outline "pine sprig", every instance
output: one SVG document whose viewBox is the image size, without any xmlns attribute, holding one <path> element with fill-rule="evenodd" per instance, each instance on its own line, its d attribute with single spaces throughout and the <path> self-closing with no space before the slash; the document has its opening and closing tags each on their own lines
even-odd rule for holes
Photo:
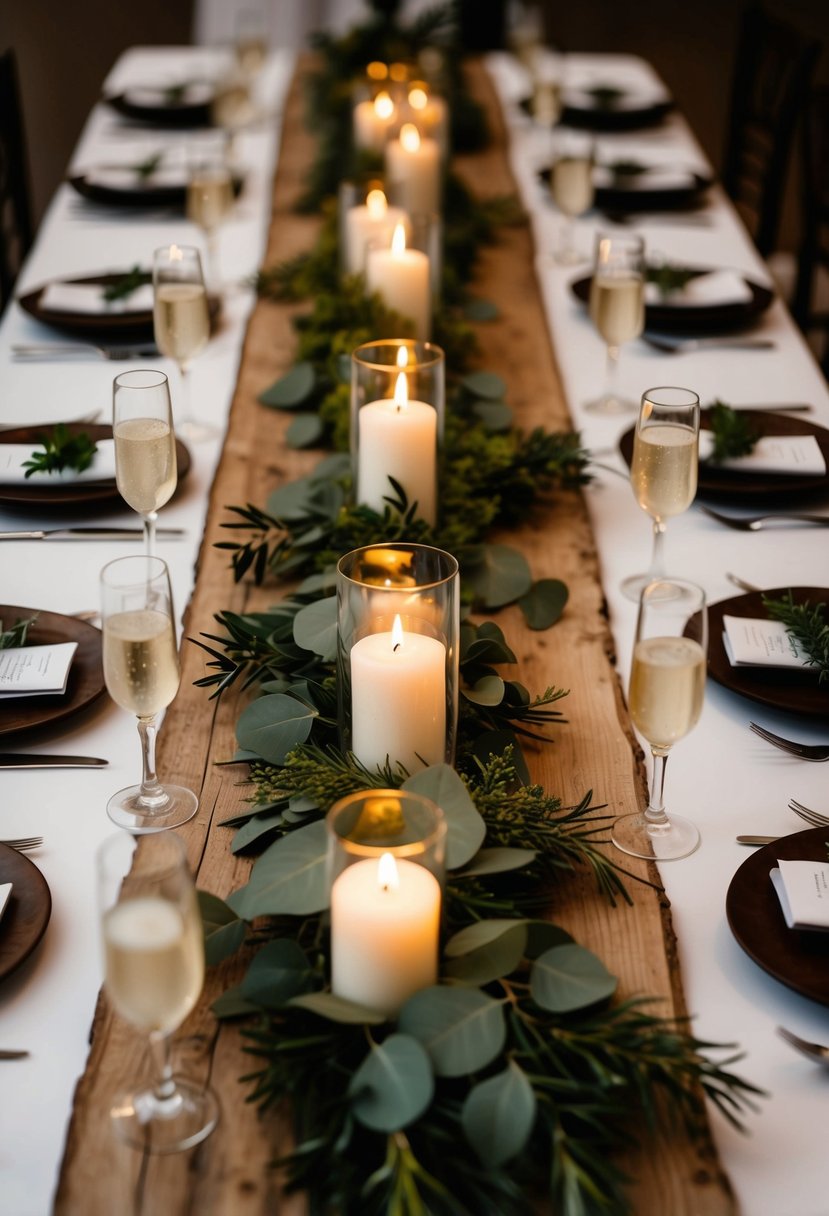
<svg viewBox="0 0 829 1216">
<path fill-rule="evenodd" d="M 728 459 L 737 458 L 749 454 L 756 445 L 759 435 L 743 413 L 718 400 L 714 402 L 709 411 L 709 424 L 714 440 L 713 449 L 708 459 L 710 463 L 720 463 Z"/>
<path fill-rule="evenodd" d="M 28 631 L 32 625 L 36 623 L 38 614 L 29 618 L 18 619 L 11 628 L 4 630 L 2 620 L 0 620 L 0 650 L 4 650 L 22 647 L 26 645 Z"/>
<path fill-rule="evenodd" d="M 763 603 L 771 618 L 783 623 L 788 631 L 797 641 L 807 657 L 807 664 L 817 669 L 819 684 L 829 680 L 829 623 L 826 619 L 826 604 L 822 602 L 813 605 L 810 601 L 796 603 L 790 590 L 785 597 L 776 600 L 764 595 Z"/>
</svg>

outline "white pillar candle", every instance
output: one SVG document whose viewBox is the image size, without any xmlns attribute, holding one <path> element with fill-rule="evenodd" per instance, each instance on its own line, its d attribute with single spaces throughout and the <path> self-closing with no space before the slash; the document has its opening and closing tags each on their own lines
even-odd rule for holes
<svg viewBox="0 0 829 1216">
<path fill-rule="evenodd" d="M 382 514 L 385 506 L 383 499 L 394 493 L 388 477 L 393 477 L 404 489 L 409 505 L 418 504 L 418 515 L 432 525 L 436 523 L 437 495 L 437 413 L 433 406 L 417 400 L 408 400 L 407 375 L 402 371 L 398 374 L 393 399 L 381 399 L 364 404 L 358 411 L 357 502 L 371 507 Z"/>
<path fill-rule="evenodd" d="M 336 995 L 394 1016 L 412 994 L 437 982 L 441 891 L 437 878 L 423 866 L 385 853 L 378 859 L 359 860 L 346 868 L 333 883 L 331 897 L 332 992 Z"/>
<path fill-rule="evenodd" d="M 393 100 L 388 92 L 382 91 L 372 100 L 365 100 L 356 105 L 353 112 L 353 127 L 354 141 L 357 148 L 382 154 L 384 150 L 390 129 L 394 121 L 396 108 Z"/>
<path fill-rule="evenodd" d="M 389 248 L 396 226 L 401 223 L 407 231 L 409 224 L 408 215 L 402 208 L 389 206 L 382 190 L 371 190 L 364 204 L 352 207 L 346 212 L 345 231 L 345 267 L 348 274 L 365 273 L 367 249 L 372 243 Z"/>
<path fill-rule="evenodd" d="M 408 631 L 404 634 L 398 616 L 392 630 L 367 635 L 356 642 L 350 652 L 352 718 L 352 749 L 359 762 L 370 768 L 385 764 L 387 758 L 393 766 L 401 762 L 409 773 L 445 761 L 446 741 L 446 649 L 442 642 L 433 637 Z"/>
<path fill-rule="evenodd" d="M 428 137 L 422 137 L 414 124 L 403 124 L 399 139 L 390 141 L 386 146 L 386 169 L 388 181 L 394 189 L 395 201 L 414 217 L 419 214 L 432 214 L 440 212 L 440 151 L 436 141 Z"/>
<path fill-rule="evenodd" d="M 428 341 L 431 329 L 431 303 L 429 261 L 427 255 L 417 250 L 407 249 L 405 243 L 405 228 L 399 224 L 395 229 L 390 248 L 369 247 L 366 262 L 366 280 L 369 293 L 378 292 L 388 308 L 411 320 L 418 340 Z"/>
<path fill-rule="evenodd" d="M 448 159 L 449 145 L 449 131 L 448 110 L 445 102 L 442 98 L 428 93 L 422 86 L 416 85 L 409 90 L 408 97 L 409 106 L 413 114 L 413 121 L 422 134 L 434 139 L 437 144 L 441 158 L 444 162 Z"/>
</svg>

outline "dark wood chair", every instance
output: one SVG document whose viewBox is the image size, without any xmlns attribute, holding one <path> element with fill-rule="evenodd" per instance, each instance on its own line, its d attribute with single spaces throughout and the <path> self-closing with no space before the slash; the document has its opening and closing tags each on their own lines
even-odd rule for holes
<svg viewBox="0 0 829 1216">
<path fill-rule="evenodd" d="M 816 299 L 817 276 L 822 267 L 829 277 L 829 87 L 815 90 L 810 99 L 804 115 L 801 199 L 802 236 L 798 262 L 798 271 L 792 310 L 796 320 L 805 334 L 821 329 L 829 338 L 829 297 L 822 303 Z M 829 340 L 827 340 L 823 360 L 824 373 L 829 373 Z"/>
<path fill-rule="evenodd" d="M 779 228 L 788 165 L 797 121 L 805 105 L 822 44 L 801 34 L 797 29 L 755 4 L 744 11 L 732 85 L 729 128 L 722 178 L 723 184 L 748 226 L 759 252 L 765 257 L 774 250 Z"/>
<path fill-rule="evenodd" d="M 15 52 L 11 48 L 0 56 L 0 312 L 11 298 L 15 279 L 32 241 L 32 228 L 29 179 Z"/>
</svg>

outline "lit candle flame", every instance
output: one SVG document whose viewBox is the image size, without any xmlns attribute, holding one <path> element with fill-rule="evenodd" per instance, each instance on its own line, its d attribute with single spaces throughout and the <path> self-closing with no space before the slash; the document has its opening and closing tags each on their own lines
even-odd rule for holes
<svg viewBox="0 0 829 1216">
<path fill-rule="evenodd" d="M 416 110 L 424 110 L 428 104 L 428 94 L 421 86 L 415 86 L 410 91 L 408 95 L 408 101 L 412 108 Z"/>
<path fill-rule="evenodd" d="M 409 400 L 408 391 L 408 383 L 406 373 L 401 371 L 397 376 L 395 384 L 394 397 L 394 402 L 398 413 L 407 409 Z"/>
<path fill-rule="evenodd" d="M 377 61 L 372 61 L 367 65 L 366 72 L 369 78 L 375 80 L 380 80 L 385 79 L 388 75 L 388 66 L 384 63 Z"/>
<path fill-rule="evenodd" d="M 404 150 L 411 153 L 417 152 L 421 146 L 420 134 L 417 128 L 414 124 L 408 123 L 403 125 L 400 134 L 400 142 Z"/>
<path fill-rule="evenodd" d="M 366 202 L 369 218 L 372 220 L 381 220 L 387 212 L 387 200 L 383 191 L 379 189 L 373 189 L 367 195 Z"/>
<path fill-rule="evenodd" d="M 399 614 L 395 615 L 392 630 L 392 640 L 394 653 L 403 643 L 403 629 L 401 619 Z"/>
<path fill-rule="evenodd" d="M 409 351 L 407 346 L 401 345 L 398 349 L 396 357 L 396 364 L 398 368 L 405 368 L 408 366 L 409 358 Z"/>
<path fill-rule="evenodd" d="M 394 103 L 389 93 L 385 91 L 381 91 L 375 99 L 374 104 L 375 112 L 378 118 L 383 119 L 390 119 L 395 111 Z"/>
<path fill-rule="evenodd" d="M 395 226 L 391 244 L 391 250 L 394 255 L 398 256 L 405 252 L 406 248 L 406 234 L 404 225 L 400 223 Z"/>
<path fill-rule="evenodd" d="M 172 244 L 169 250 L 169 261 L 181 261 L 183 258 L 182 250 L 176 245 Z"/>
<path fill-rule="evenodd" d="M 387 852 L 382 854 L 379 860 L 377 873 L 378 879 L 378 885 L 385 891 L 398 889 L 399 885 L 399 875 L 394 856 Z"/>
</svg>

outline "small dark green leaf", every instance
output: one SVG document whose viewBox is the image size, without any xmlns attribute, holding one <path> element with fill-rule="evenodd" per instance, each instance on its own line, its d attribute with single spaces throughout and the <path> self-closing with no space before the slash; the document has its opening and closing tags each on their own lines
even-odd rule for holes
<svg viewBox="0 0 829 1216">
<path fill-rule="evenodd" d="M 474 403 L 472 407 L 472 412 L 481 422 L 487 431 L 491 433 L 504 433 L 509 431 L 514 423 L 514 416 L 510 407 L 503 402 L 482 400 Z"/>
<path fill-rule="evenodd" d="M 562 945 L 573 941 L 572 936 L 559 926 L 546 921 L 532 920 L 527 922 L 527 933 L 526 956 L 531 959 L 535 959 L 547 950 L 555 946 Z"/>
<path fill-rule="evenodd" d="M 249 818 L 234 836 L 231 848 L 233 854 L 239 853 L 252 844 L 257 842 L 278 828 L 283 822 L 283 812 L 280 811 L 270 815 L 259 815 Z"/>
<path fill-rule="evenodd" d="M 226 1019 L 258 1012 L 260 1008 L 241 996 L 241 986 L 236 986 L 225 991 L 211 1006 L 211 1010 L 218 1019 Z"/>
<path fill-rule="evenodd" d="M 337 601 L 335 595 L 311 603 L 300 609 L 294 618 L 293 629 L 294 640 L 297 645 L 318 655 L 325 661 L 333 662 L 337 655 Z"/>
<path fill-rule="evenodd" d="M 418 1039 L 428 1052 L 436 1075 L 450 1077 L 463 1076 L 487 1066 L 502 1050 L 507 1035 L 502 1004 L 475 988 L 434 986 L 417 993 L 406 1002 L 399 1016 L 398 1025 L 401 1031 Z"/>
<path fill-rule="evenodd" d="M 455 873 L 454 877 L 459 878 L 502 873 L 526 867 L 535 860 L 537 853 L 533 850 L 508 847 L 496 847 L 487 849 L 482 849 L 472 858 L 471 862 L 460 871 Z"/>
<path fill-rule="evenodd" d="M 225 902 L 213 894 L 199 890 L 197 894 L 204 932 L 205 957 L 207 964 L 213 966 L 235 953 L 244 940 L 248 927 Z"/>
<path fill-rule="evenodd" d="M 288 939 L 278 939 L 266 943 L 255 956 L 240 988 L 242 998 L 258 1006 L 269 1009 L 279 1009 L 292 998 L 305 990 L 313 981 L 313 972 L 306 955 L 295 941 Z"/>
<path fill-rule="evenodd" d="M 296 364 L 292 369 L 259 395 L 258 400 L 262 404 L 276 408 L 293 409 L 306 401 L 315 389 L 316 375 L 313 365 L 307 362 Z"/>
<path fill-rule="evenodd" d="M 467 928 L 478 931 L 467 935 L 467 930 L 463 930 L 447 942 L 446 953 L 450 960 L 443 965 L 443 972 L 446 977 L 479 987 L 511 973 L 516 969 L 524 954 L 527 933 L 525 921 L 482 921 Z M 479 932 L 483 926 L 490 927 L 490 933 Z"/>
<path fill-rule="evenodd" d="M 472 590 L 476 600 L 485 608 L 497 608 L 513 602 L 528 592 L 532 584 L 531 572 L 524 555 L 512 547 L 500 544 L 484 544 L 465 550 L 461 559 L 462 579 L 466 586 Z"/>
<path fill-rule="evenodd" d="M 312 447 L 319 444 L 325 434 L 325 426 L 317 413 L 301 413 L 296 415 L 287 429 L 285 437 L 287 444 L 294 449 L 302 449 Z"/>
<path fill-rule="evenodd" d="M 385 1014 L 336 996 L 330 992 L 316 992 L 294 997 L 288 1004 L 300 1007 L 328 1020 L 346 1024 L 382 1024 L 386 1019 Z"/>
<path fill-rule="evenodd" d="M 485 676 L 478 680 L 472 688 L 466 687 L 462 688 L 462 695 L 471 702 L 484 706 L 498 706 L 503 699 L 504 691 L 504 681 L 498 676 L 492 676 Z"/>
<path fill-rule="evenodd" d="M 373 1044 L 368 1055 L 352 1077 L 349 1087 L 353 1110 L 357 1119 L 367 1127 L 377 1132 L 390 1133 L 400 1130 L 417 1120 L 430 1104 L 434 1090 L 434 1081 L 428 1054 L 417 1040 L 404 1034 L 392 1034 L 381 1044 Z"/>
<path fill-rule="evenodd" d="M 461 382 L 464 389 L 474 397 L 490 400 L 502 400 L 506 392 L 507 386 L 501 377 L 493 373 L 484 371 L 475 371 L 464 376 Z"/>
<path fill-rule="evenodd" d="M 323 911 L 328 906 L 328 886 L 326 878 L 326 852 L 327 844 L 325 823 L 320 820 L 304 827 L 298 828 L 272 844 L 254 864 L 248 884 L 230 895 L 227 902 L 238 915 L 248 921 L 259 915 L 312 915 Z"/>
<path fill-rule="evenodd" d="M 536 1098 L 531 1083 L 521 1068 L 512 1059 L 506 1069 L 475 1086 L 467 1095 L 462 1112 L 462 1124 L 467 1139 L 486 1168 L 497 1168 L 519 1154 L 525 1146 L 532 1131 L 536 1114 Z"/>
<path fill-rule="evenodd" d="M 260 697 L 249 705 L 241 714 L 237 724 L 237 739 L 240 746 L 271 763 L 282 764 L 290 751 L 309 737 L 317 712 L 293 697 L 279 693 Z"/>
<path fill-rule="evenodd" d="M 568 943 L 547 950 L 537 958 L 532 967 L 530 978 L 531 995 L 538 1005 L 554 1013 L 568 1013 L 585 1008 L 609 998 L 617 988 L 617 980 L 593 953 L 574 943 Z"/>
<path fill-rule="evenodd" d="M 487 946 L 505 935 L 515 934 L 518 930 L 522 947 L 526 939 L 528 921 L 524 919 L 492 918 L 472 923 L 456 933 L 446 942 L 445 955 L 450 958 L 459 957 Z"/>
<path fill-rule="evenodd" d="M 468 320 L 480 322 L 492 320 L 497 318 L 501 315 L 498 307 L 494 302 L 480 298 L 476 298 L 468 301 L 463 309 L 464 315 Z"/>
<path fill-rule="evenodd" d="M 401 788 L 421 794 L 435 802 L 442 809 L 447 821 L 447 844 L 446 867 L 451 870 L 464 865 L 479 851 L 486 834 L 486 826 L 471 797 L 465 784 L 454 768 L 444 764 L 429 767 L 407 779 Z"/>
<path fill-rule="evenodd" d="M 518 603 L 530 628 L 534 630 L 543 630 L 552 626 L 561 616 L 569 595 L 568 588 L 561 580 L 548 578 L 536 581 L 527 593 L 519 599 Z"/>
</svg>

